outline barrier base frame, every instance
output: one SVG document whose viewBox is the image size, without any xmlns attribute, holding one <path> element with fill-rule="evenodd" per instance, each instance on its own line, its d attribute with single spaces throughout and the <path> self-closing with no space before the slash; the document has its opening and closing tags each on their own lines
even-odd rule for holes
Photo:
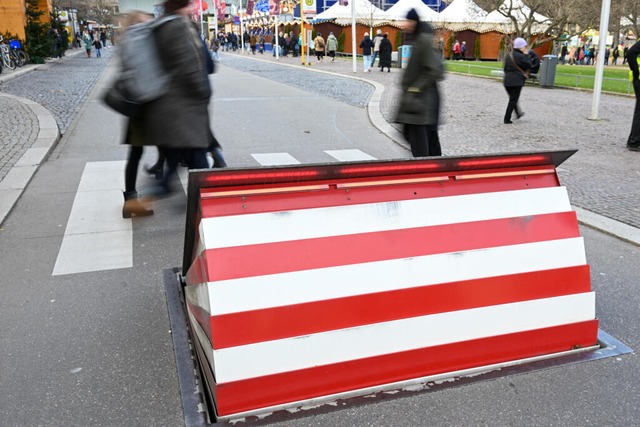
<svg viewBox="0 0 640 427">
<path fill-rule="evenodd" d="M 524 373 L 570 364 L 596 360 L 630 353 L 634 350 L 599 328 L 597 345 L 566 351 L 482 366 L 396 382 L 334 394 L 221 416 L 217 416 L 213 391 L 209 386 L 214 379 L 202 350 L 194 337 L 194 332 L 186 314 L 180 271 L 177 267 L 163 272 L 169 317 L 171 324 L 178 375 L 184 411 L 185 423 L 187 427 L 205 427 L 221 423 L 230 424 L 244 420 L 253 419 L 270 422 L 310 415 L 335 409 L 337 401 L 349 401 L 350 407 L 359 404 L 358 399 L 366 399 L 366 403 L 371 403 L 371 398 L 401 398 L 416 392 L 426 392 Z M 194 394 L 194 390 L 201 392 Z"/>
</svg>

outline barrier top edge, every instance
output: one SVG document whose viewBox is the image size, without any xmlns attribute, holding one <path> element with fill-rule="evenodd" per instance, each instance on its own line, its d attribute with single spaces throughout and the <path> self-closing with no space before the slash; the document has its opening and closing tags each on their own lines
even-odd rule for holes
<svg viewBox="0 0 640 427">
<path fill-rule="evenodd" d="M 200 190 L 208 188 L 222 188 L 226 186 L 261 185 L 323 181 L 340 179 L 433 173 L 439 173 L 524 167 L 551 166 L 557 167 L 578 151 L 576 149 L 551 151 L 503 153 L 484 155 L 440 157 L 433 157 L 330 163 L 263 167 L 193 170 L 189 172 L 188 194 L 183 265 L 183 274 L 185 274 L 193 252 L 194 237 L 197 230 L 197 218 L 199 210 Z"/>
</svg>

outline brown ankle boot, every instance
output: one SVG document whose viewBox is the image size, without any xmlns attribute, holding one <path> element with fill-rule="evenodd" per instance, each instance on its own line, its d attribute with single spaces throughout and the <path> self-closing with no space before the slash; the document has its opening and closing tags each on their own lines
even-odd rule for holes
<svg viewBox="0 0 640 427">
<path fill-rule="evenodd" d="M 124 192 L 125 201 L 123 206 L 122 213 L 123 218 L 131 218 L 134 216 L 149 216 L 154 214 L 154 211 L 152 209 L 148 209 L 140 200 L 137 192 L 133 191 L 131 192 Z"/>
</svg>

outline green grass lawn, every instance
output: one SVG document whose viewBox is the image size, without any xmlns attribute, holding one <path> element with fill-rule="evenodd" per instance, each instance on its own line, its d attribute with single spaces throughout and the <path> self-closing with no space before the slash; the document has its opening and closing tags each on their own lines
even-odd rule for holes
<svg viewBox="0 0 640 427">
<path fill-rule="evenodd" d="M 596 66 L 574 65 L 563 65 L 557 64 L 554 86 L 577 87 L 585 89 L 594 89 Z M 628 94 L 633 92 L 629 83 L 629 70 L 627 66 L 606 66 L 604 70 L 602 88 L 603 91 Z M 491 76 L 491 71 L 497 69 L 503 69 L 503 62 L 485 61 L 445 61 L 445 67 L 447 71 L 483 76 Z"/>
</svg>

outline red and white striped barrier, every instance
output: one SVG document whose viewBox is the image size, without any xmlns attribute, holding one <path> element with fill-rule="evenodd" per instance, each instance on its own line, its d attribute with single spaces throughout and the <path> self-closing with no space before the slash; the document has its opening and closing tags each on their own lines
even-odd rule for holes
<svg viewBox="0 0 640 427">
<path fill-rule="evenodd" d="M 583 240 L 565 188 L 560 186 L 554 167 L 574 152 L 554 152 L 467 158 L 447 158 L 191 173 L 188 225 L 185 259 L 187 305 L 219 417 L 233 417 L 360 392 L 435 375 L 558 353 L 597 344 L 597 322 Z"/>
</svg>

